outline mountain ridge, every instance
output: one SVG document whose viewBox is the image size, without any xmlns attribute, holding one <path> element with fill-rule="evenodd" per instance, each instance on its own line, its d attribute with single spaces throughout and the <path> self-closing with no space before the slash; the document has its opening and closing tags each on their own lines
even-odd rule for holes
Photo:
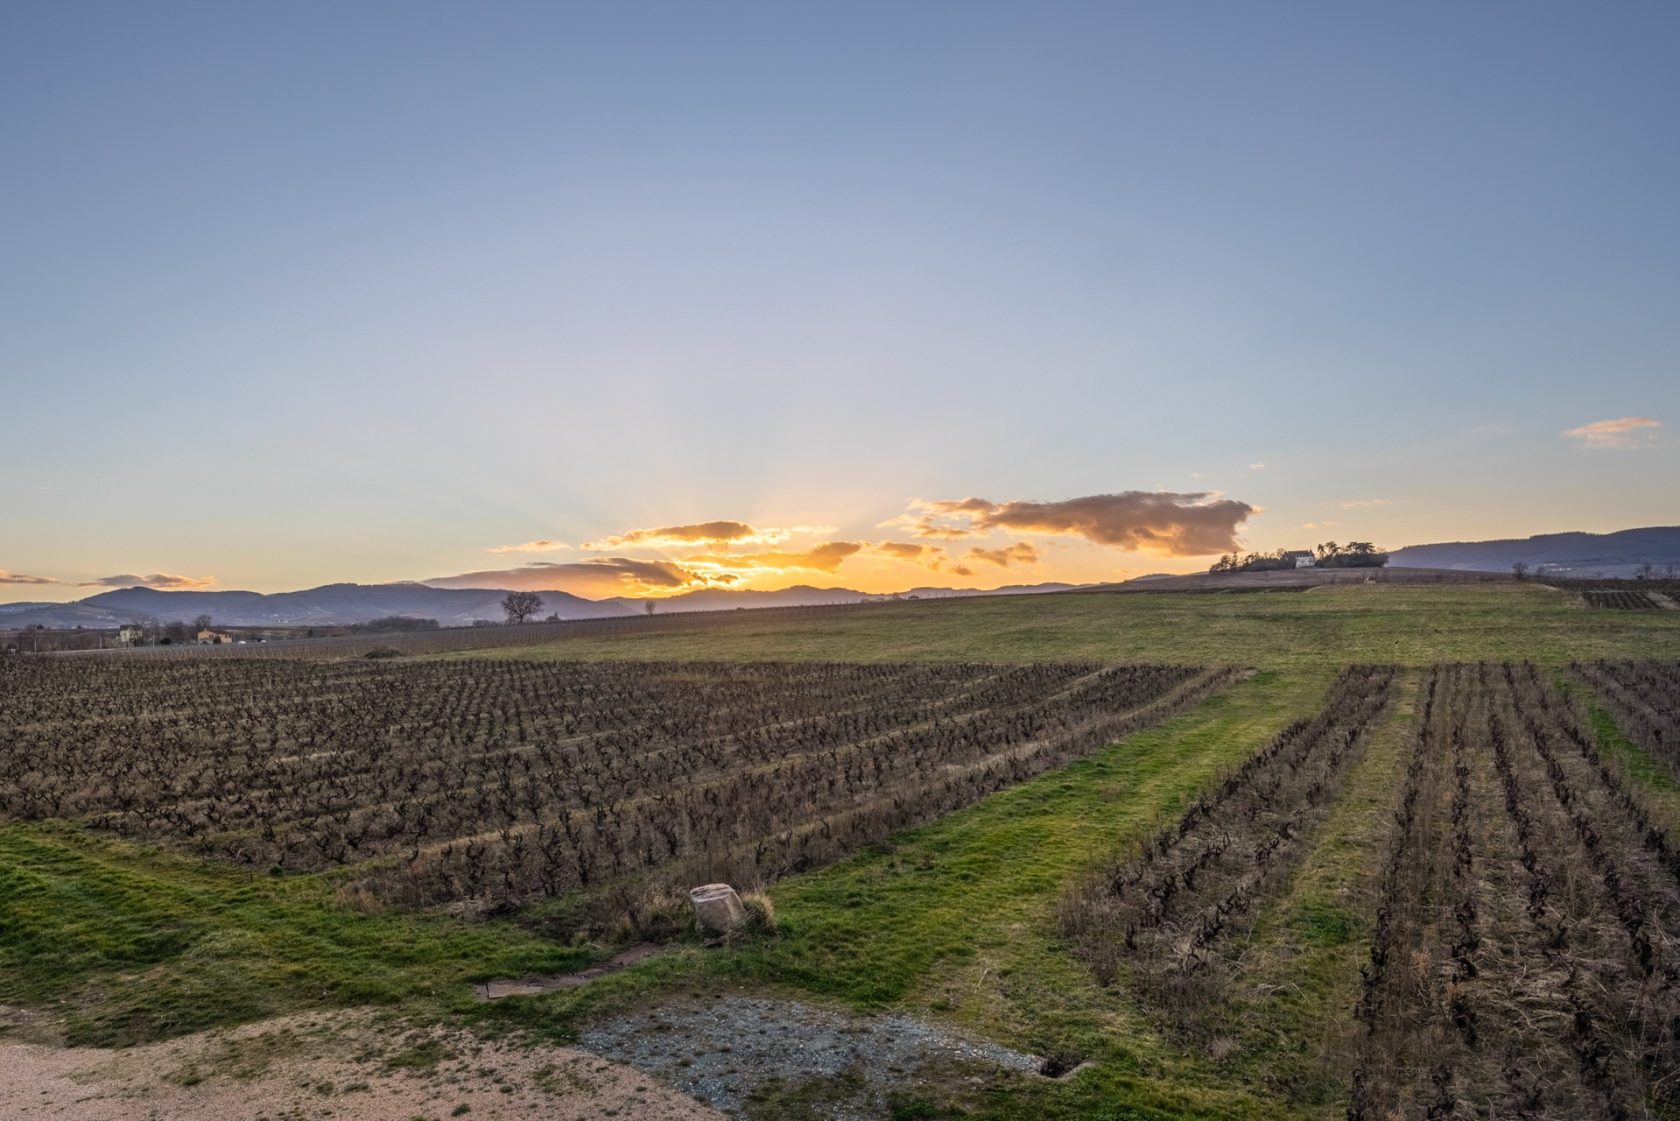
<svg viewBox="0 0 1680 1121">
<path fill-rule="evenodd" d="M 287 592 L 263 593 L 240 590 L 163 590 L 138 587 L 105 591 L 70 603 L 0 603 L 0 628 L 15 629 L 34 626 L 108 628 L 145 619 L 169 621 L 206 614 L 222 626 L 343 626 L 393 616 L 437 619 L 444 626 L 465 626 L 482 619 L 500 620 L 506 588 L 441 588 L 426 582 L 404 581 L 381 584 L 336 583 Z M 1648 564 L 1661 573 L 1671 564 L 1680 570 L 1680 526 L 1653 526 L 1603 533 L 1572 531 L 1479 541 L 1442 542 L 1401 547 L 1390 552 L 1390 567 L 1506 573 L 1518 561 L 1544 573 L 1577 577 L 1632 577 Z M 649 610 L 664 613 L 848 603 L 914 596 L 919 599 L 1051 593 L 1082 586 L 1052 582 L 1006 585 L 990 589 L 963 589 L 920 586 L 890 595 L 869 594 L 851 588 L 802 585 L 770 591 L 708 588 L 654 600 L 620 597 L 592 600 L 559 590 L 541 591 L 543 617 L 554 613 L 564 620 L 633 616 Z"/>
<path fill-rule="evenodd" d="M 1409 546 L 1390 552 L 1390 567 L 1455 569 L 1462 571 L 1508 571 L 1519 562 L 1563 576 L 1588 577 L 1631 577 L 1647 563 L 1660 570 L 1671 564 L 1680 567 L 1680 526 L 1656 526 L 1630 529 L 1601 534 L 1573 531 L 1470 542 L 1447 542 Z"/>
<path fill-rule="evenodd" d="M 437 619 L 443 626 L 467 626 L 480 619 L 502 620 L 501 602 L 507 588 L 441 589 L 421 582 L 407 581 L 385 584 L 336 583 L 288 592 L 263 593 L 241 590 L 163 590 L 140 587 L 109 590 L 74 602 L 0 605 L 0 628 L 108 628 L 142 620 L 174 621 L 208 614 L 216 625 L 234 627 L 343 626 L 395 616 Z M 798 585 L 775 591 L 703 589 L 653 601 L 616 597 L 596 601 L 558 590 L 538 591 L 543 603 L 539 616 L 554 614 L 565 620 L 643 615 L 649 603 L 660 613 L 853 603 L 892 598 L 840 587 L 823 588 Z M 1066 590 L 1075 585 L 1052 583 L 1040 585 L 1011 585 L 985 590 L 917 588 L 896 595 L 935 598 L 974 595 L 1025 594 Z"/>
</svg>

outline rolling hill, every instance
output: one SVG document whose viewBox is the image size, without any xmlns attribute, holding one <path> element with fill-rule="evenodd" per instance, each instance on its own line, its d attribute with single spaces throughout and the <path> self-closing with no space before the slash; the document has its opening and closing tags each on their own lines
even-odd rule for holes
<svg viewBox="0 0 1680 1121">
<path fill-rule="evenodd" d="M 247 591 L 160 590 L 138 587 L 108 591 L 70 603 L 26 603 L 0 605 L 0 630 L 32 627 L 101 629 L 147 619 L 165 622 L 209 615 L 217 625 L 237 627 L 349 625 L 395 616 L 437 619 L 443 626 L 467 626 L 478 620 L 501 620 L 504 589 L 488 588 L 467 589 L 439 588 L 422 583 L 405 582 L 375 585 L 341 583 L 297 591 L 267 594 Z M 775 591 L 704 589 L 658 600 L 655 611 L 662 613 L 853 603 L 881 597 L 846 588 L 820 588 L 801 585 Z M 619 597 L 596 601 L 561 591 L 542 591 L 542 617 L 554 612 L 563 620 L 642 615 L 648 601 Z M 932 598 L 962 595 L 998 595 L 1067 590 L 1068 584 L 1013 585 L 985 591 L 920 588 L 901 594 Z"/>
<path fill-rule="evenodd" d="M 1629 529 L 1605 534 L 1571 532 L 1537 535 L 1529 538 L 1413 545 L 1391 552 L 1390 567 L 1451 569 L 1464 571 L 1509 572 L 1514 562 L 1523 561 L 1533 570 L 1543 567 L 1554 574 L 1581 577 L 1631 577 L 1648 563 L 1660 571 L 1672 564 L 1680 569 L 1680 526 Z"/>
</svg>

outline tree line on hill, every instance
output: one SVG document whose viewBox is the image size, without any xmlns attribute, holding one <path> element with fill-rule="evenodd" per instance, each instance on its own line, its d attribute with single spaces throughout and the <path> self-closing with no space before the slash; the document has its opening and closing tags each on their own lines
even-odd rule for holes
<svg viewBox="0 0 1680 1121">
<path fill-rule="evenodd" d="M 1377 549 L 1371 542 L 1352 542 L 1342 545 L 1333 541 L 1320 544 L 1311 552 L 1311 567 L 1327 568 L 1379 568 L 1387 564 L 1389 555 L 1387 551 Z M 1306 566 L 1297 562 L 1304 551 L 1279 550 L 1271 553 L 1225 554 L 1208 569 L 1212 573 L 1288 570 Z"/>
</svg>

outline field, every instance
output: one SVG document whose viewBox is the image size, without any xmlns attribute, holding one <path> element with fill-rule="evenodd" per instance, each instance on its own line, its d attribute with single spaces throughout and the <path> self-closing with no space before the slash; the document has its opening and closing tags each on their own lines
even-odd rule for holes
<svg viewBox="0 0 1680 1121">
<path fill-rule="evenodd" d="M 793 998 L 851 1012 L 893 1011 L 1045 1058 L 1048 1078 L 936 1066 L 912 1072 L 880 1116 L 1103 1118 L 1677 1117 L 1680 916 L 1679 611 L 1590 611 L 1579 595 L 1532 585 L 1332 586 L 1281 594 L 1083 594 L 927 603 L 527 634 L 525 643 L 380 660 L 246 656 L 32 658 L 5 667 L 0 703 L 0 1002 L 40 1011 L 73 1043 L 137 1043 L 304 1009 L 380 1005 L 410 1021 L 567 1039 L 622 1010 L 727 992 Z M 668 889 L 718 874 L 767 892 L 759 931 L 724 948 L 704 948 L 677 924 Z M 469 982 L 574 969 L 649 937 L 670 950 L 585 986 L 483 1005 Z M 831 1116 L 835 1080 L 766 1084 L 747 1111 L 762 1118 Z"/>
<path fill-rule="evenodd" d="M 190 851 L 280 873 L 369 864 L 351 887 L 361 898 L 412 907 L 452 902 L 492 910 L 603 888 L 649 890 L 647 881 L 763 883 L 818 866 L 1053 767 L 1198 702 L 1233 678 L 1230 671 L 1086 664 L 984 665 L 447 662 L 408 664 L 80 659 L 0 665 L 6 749 L 0 759 L 0 811 L 22 820 L 71 819 L 133 840 L 179 842 Z"/>
<path fill-rule="evenodd" d="M 1485 665 L 1440 667 L 1430 674 L 1385 876 L 1359 1010 L 1367 1032 L 1354 1077 L 1351 1119 L 1410 1115 L 1565 1116 L 1587 1118 L 1670 1116 L 1680 1104 L 1680 856 L 1638 792 L 1600 753 L 1588 723 L 1533 666 Z"/>
<path fill-rule="evenodd" d="M 1589 607 L 1616 610 L 1659 610 L 1662 605 L 1648 593 L 1643 591 L 1590 589 L 1581 593 Z"/>
</svg>

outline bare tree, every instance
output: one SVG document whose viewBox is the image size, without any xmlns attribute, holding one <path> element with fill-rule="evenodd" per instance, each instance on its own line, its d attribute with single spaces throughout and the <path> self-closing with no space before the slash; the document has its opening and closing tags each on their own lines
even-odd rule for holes
<svg viewBox="0 0 1680 1121">
<path fill-rule="evenodd" d="M 1519 581 L 1523 580 L 1527 577 L 1529 570 L 1529 566 L 1527 562 L 1523 560 L 1517 560 L 1511 566 L 1514 577 Z"/>
<path fill-rule="evenodd" d="M 540 596 L 534 592 L 517 591 L 508 593 L 501 605 L 507 617 L 507 622 L 511 624 L 522 624 L 531 616 L 538 612 L 543 604 Z"/>
<path fill-rule="evenodd" d="M 647 616 L 654 616 L 656 609 L 656 603 L 652 599 L 644 601 L 644 609 Z"/>
</svg>

